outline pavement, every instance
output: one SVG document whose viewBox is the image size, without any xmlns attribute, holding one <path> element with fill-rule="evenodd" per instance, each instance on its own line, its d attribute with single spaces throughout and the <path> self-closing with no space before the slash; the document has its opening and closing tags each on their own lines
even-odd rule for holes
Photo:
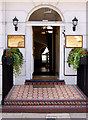
<svg viewBox="0 0 88 120">
<path fill-rule="evenodd" d="M 37 113 L 39 114 L 35 113 L 0 113 L 0 120 L 38 120 L 36 119 L 41 120 L 88 120 L 88 113 L 49 113 L 51 114 L 47 113 L 48 114 L 44 113 Z"/>
</svg>

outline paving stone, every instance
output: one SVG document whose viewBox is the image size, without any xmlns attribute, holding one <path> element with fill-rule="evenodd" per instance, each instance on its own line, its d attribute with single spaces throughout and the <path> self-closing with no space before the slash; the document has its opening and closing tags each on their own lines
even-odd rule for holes
<svg viewBox="0 0 88 120">
<path fill-rule="evenodd" d="M 55 113 L 51 114 L 47 114 L 46 118 L 47 116 L 47 118 L 50 117 L 48 118 L 52 117 L 55 118 L 53 117 L 58 118 L 70 118 L 70 114 L 68 113 L 60 113 L 54 114 Z"/>
<path fill-rule="evenodd" d="M 86 120 L 86 118 L 71 118 L 71 120 Z"/>
<path fill-rule="evenodd" d="M 54 120 L 71 120 L 71 118 L 57 118 Z"/>
<path fill-rule="evenodd" d="M 2 118 L 22 118 L 22 113 L 2 113 Z"/>
<path fill-rule="evenodd" d="M 86 117 L 88 120 L 88 113 L 86 113 Z"/>
<path fill-rule="evenodd" d="M 70 113 L 70 117 L 73 118 L 86 118 L 86 113 Z"/>
<path fill-rule="evenodd" d="M 21 118 L 2 118 L 2 120 L 21 120 Z"/>
<path fill-rule="evenodd" d="M 37 118 L 35 119 L 40 118 L 46 118 L 46 114 L 44 114 L 38 113 L 40 114 L 36 113 L 23 113 L 22 116 L 22 118 Z"/>
</svg>

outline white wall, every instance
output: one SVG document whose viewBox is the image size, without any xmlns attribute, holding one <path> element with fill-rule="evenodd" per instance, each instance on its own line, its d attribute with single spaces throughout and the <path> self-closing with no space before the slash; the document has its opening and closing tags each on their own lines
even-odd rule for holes
<svg viewBox="0 0 88 120">
<path fill-rule="evenodd" d="M 83 35 L 83 46 L 85 49 L 86 45 L 86 3 L 84 2 L 59 2 L 57 5 L 55 1 L 53 2 L 48 1 L 42 2 L 43 1 L 37 2 L 33 1 L 35 2 L 21 2 L 23 3 L 17 2 L 9 2 L 5 3 L 5 7 L 6 11 L 3 11 L 6 14 L 3 14 L 4 15 L 6 15 L 2 17 L 5 18 L 5 23 L 2 24 L 2 19 L 0 19 L 1 20 L 0 22 L 1 28 L 3 25 L 3 30 L 4 32 L 1 31 L 0 38 L 0 55 L 2 55 L 3 48 L 7 48 L 7 35 L 25 35 L 25 44 L 26 44 L 25 48 L 20 48 L 24 56 L 24 62 L 21 75 L 15 79 L 14 80 L 14 84 L 18 85 L 19 84 L 24 84 L 25 79 L 29 79 L 32 77 L 33 67 L 33 58 L 32 53 L 33 53 L 32 49 L 33 45 L 32 37 L 32 28 L 29 24 L 28 26 L 27 19 L 28 15 L 30 12 L 31 11 L 38 6 L 42 6 L 46 5 L 56 9 L 59 11 L 61 11 L 61 13 L 64 18 L 64 23 L 63 21 L 64 26 L 59 29 L 61 29 L 60 36 L 60 63 L 60 79 L 64 79 L 67 85 L 68 84 L 76 84 L 77 80 L 76 81 L 77 77 L 75 76 L 64 76 L 64 49 L 65 39 L 62 33 L 65 27 L 66 33 L 66 35 Z M 72 68 L 68 68 L 67 64 L 66 62 L 68 53 L 70 49 L 65 48 L 65 73 L 66 75 L 70 75 L 71 74 L 76 75 L 76 73 Z M 76 16 L 79 21 L 78 22 L 77 30 L 74 33 L 72 30 L 72 19 Z M 12 21 L 12 19 L 16 16 L 19 20 L 18 27 L 18 31 L 15 31 L 14 28 Z M 2 16 L 2 6 L 1 2 L 0 5 L 0 16 Z M 1 58 L 0 60 L 0 73 L 1 73 L 2 68 L 1 67 Z M 1 83 L 2 81 L 2 74 L 0 74 L 0 79 Z M 1 93 L 1 85 L 0 87 L 0 95 Z M 3 41 L 3 46 L 2 44 Z M 5 31 L 4 29 L 5 27 Z"/>
<path fill-rule="evenodd" d="M 88 50 L 88 0 L 86 3 L 86 44 Z"/>
<path fill-rule="evenodd" d="M 5 42 L 5 7 L 4 0 L 2 1 L 4 2 L 0 1 L 0 103 L 2 99 L 2 58 L 1 60 L 3 52 L 3 51 L 5 44 L 4 46 Z"/>
<path fill-rule="evenodd" d="M 2 40 L 1 42 L 2 38 L 2 3 L 0 1 L 0 29 L 1 27 L 0 31 L 1 35 L 0 33 L 0 57 L 1 59 L 2 51 Z M 1 96 L 2 92 L 2 63 L 0 58 L 0 102 L 2 98 Z"/>
<path fill-rule="evenodd" d="M 66 33 L 66 35 L 83 35 L 83 48 L 86 48 L 86 4 L 84 3 L 70 3 L 70 5 L 68 5 L 67 2 L 64 6 L 63 4 L 63 8 L 67 7 L 68 8 L 64 11 L 63 9 L 64 14 L 63 14 L 65 18 L 66 23 L 65 27 Z M 76 76 L 67 76 L 69 75 L 74 75 L 78 74 L 73 70 L 73 67 L 69 68 L 66 61 L 67 61 L 67 57 L 69 52 L 71 49 L 69 48 L 65 48 L 65 75 L 68 75 L 66 76 L 64 76 L 64 78 L 67 84 L 76 84 L 77 82 L 77 78 Z M 72 32 L 72 24 L 70 23 L 75 16 L 76 16 L 78 20 L 78 24 L 76 28 L 76 29 L 75 33 L 73 30 Z"/>
</svg>

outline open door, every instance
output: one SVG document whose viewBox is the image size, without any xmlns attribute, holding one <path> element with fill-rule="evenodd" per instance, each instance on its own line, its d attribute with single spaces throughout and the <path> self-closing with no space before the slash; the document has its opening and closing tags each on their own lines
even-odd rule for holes
<svg viewBox="0 0 88 120">
<path fill-rule="evenodd" d="M 56 72 L 60 72 L 59 71 L 58 69 L 57 71 L 56 62 L 58 62 L 58 60 L 56 60 L 59 55 L 57 51 L 57 50 L 56 46 L 59 47 L 59 44 L 58 46 L 55 44 L 57 44 L 58 37 L 57 39 L 56 34 L 56 27 L 44 26 L 40 26 L 36 27 L 33 27 L 33 45 L 34 51 L 33 49 L 34 61 L 34 71 L 33 75 L 50 75 L 48 76 L 52 75 L 52 76 L 56 74 Z"/>
</svg>

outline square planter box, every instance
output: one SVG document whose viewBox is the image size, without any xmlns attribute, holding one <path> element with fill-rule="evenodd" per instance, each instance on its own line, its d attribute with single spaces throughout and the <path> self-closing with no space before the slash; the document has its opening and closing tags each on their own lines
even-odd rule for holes
<svg viewBox="0 0 88 120">
<path fill-rule="evenodd" d="M 9 57 L 3 56 L 2 59 L 2 63 L 5 65 L 13 65 L 14 61 L 13 57 Z"/>
<path fill-rule="evenodd" d="M 80 65 L 88 64 L 87 63 L 88 60 L 86 59 L 88 59 L 85 55 L 85 57 L 81 57 L 80 60 Z"/>
</svg>

